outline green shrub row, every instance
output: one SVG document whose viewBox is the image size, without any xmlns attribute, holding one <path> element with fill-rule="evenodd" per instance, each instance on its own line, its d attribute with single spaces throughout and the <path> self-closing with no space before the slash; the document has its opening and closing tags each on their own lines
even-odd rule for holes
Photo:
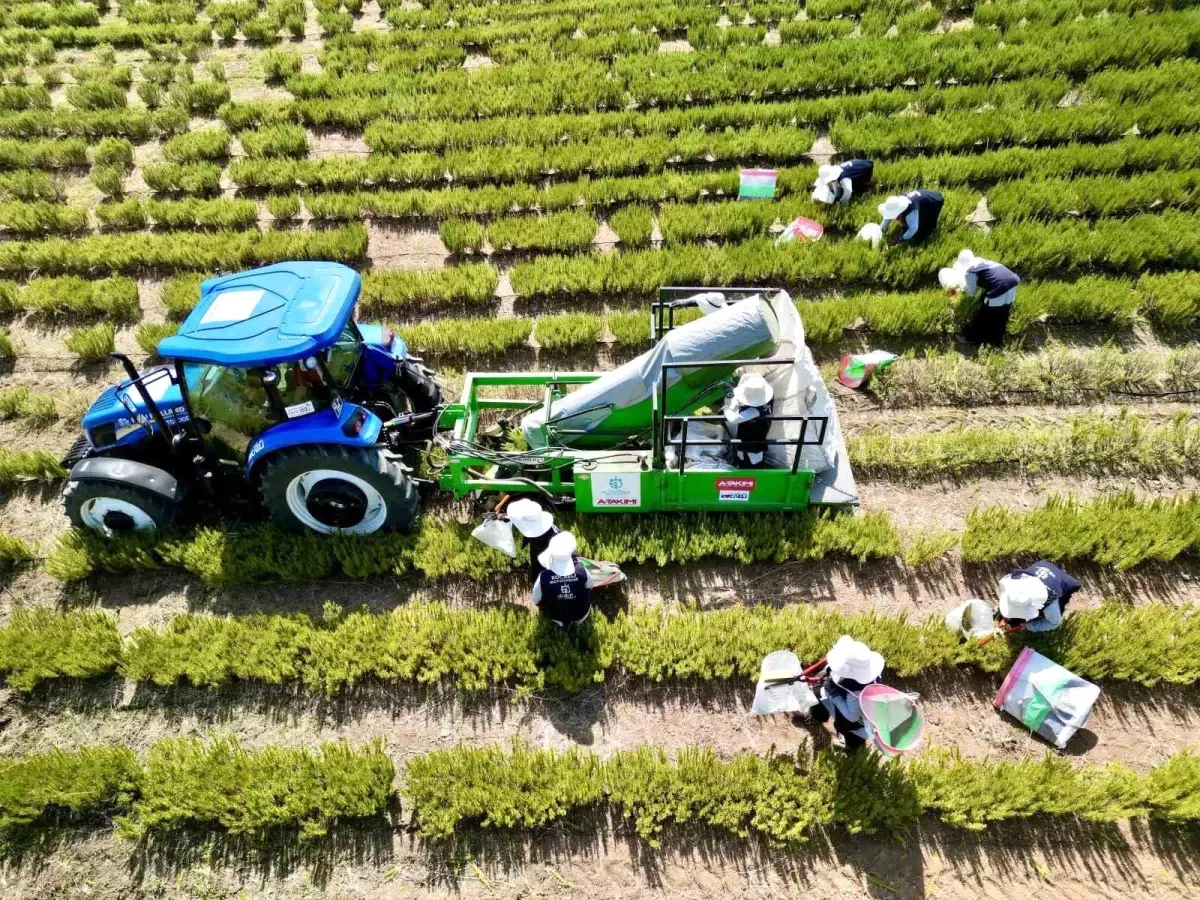
<svg viewBox="0 0 1200 900">
<path fill-rule="evenodd" d="M 379 741 L 356 749 L 345 743 L 325 743 L 315 750 L 269 746 L 256 751 L 242 748 L 235 739 L 219 737 L 207 742 L 194 738 L 166 739 L 153 744 L 141 766 L 130 749 L 90 745 L 71 752 L 58 750 L 0 761 L 0 830 L 50 823 L 65 816 L 114 816 L 118 834 L 135 841 L 150 833 L 163 835 L 189 828 L 217 828 L 263 841 L 282 829 L 293 829 L 302 840 L 323 836 L 337 823 L 385 814 L 393 795 L 394 766 Z"/>
<path fill-rule="evenodd" d="M 1200 469 L 1200 423 L 1185 412 L 1160 425 L 1124 410 L 1116 417 L 1094 414 L 1072 416 L 1067 422 L 1048 425 L 1028 423 L 1018 427 L 963 427 L 934 432 L 907 433 L 876 427 L 847 439 L 847 449 L 857 476 L 924 480 L 981 471 L 1100 473 L 1105 475 L 1170 476 L 1195 475 Z"/>
<path fill-rule="evenodd" d="M 85 111 L 61 108 L 52 110 L 33 110 L 0 115 L 0 136 L 20 138 L 49 138 L 63 136 L 79 136 L 91 139 L 109 136 L 121 136 L 140 141 L 148 139 L 154 132 L 155 128 L 151 114 L 144 110 L 130 109 Z"/>
<path fill-rule="evenodd" d="M 150 189 L 157 192 L 196 194 L 214 194 L 220 192 L 221 164 L 209 162 L 181 163 L 167 162 L 145 166 L 142 172 L 143 178 Z"/>
<path fill-rule="evenodd" d="M 1132 20 L 1091 20 L 1005 34 L 981 28 L 938 35 L 915 35 L 898 42 L 882 36 L 811 46 L 801 55 L 792 47 L 740 47 L 692 54 L 631 56 L 617 59 L 612 67 L 582 60 L 555 62 L 537 59 L 475 72 L 445 71 L 406 76 L 378 73 L 343 77 L 298 75 L 288 80 L 288 89 L 298 97 L 334 98 L 394 94 L 381 106 L 391 118 L 472 118 L 623 109 L 633 102 L 641 106 L 668 106 L 847 92 L 901 84 L 911 78 L 921 85 L 947 81 L 984 85 L 998 79 L 1054 75 L 1082 76 L 1106 67 L 1140 67 L 1188 55 L 1198 24 L 1185 13 L 1171 13 Z"/>
<path fill-rule="evenodd" d="M 13 172 L 0 172 L 0 196 L 26 201 L 45 200 L 61 200 L 63 193 L 61 184 L 47 173 L 38 171 L 17 171 Z"/>
<path fill-rule="evenodd" d="M 94 235 L 72 240 L 56 239 L 0 244 L 0 272 L 14 274 L 38 272 L 53 273 L 88 273 L 158 271 L 232 270 L 288 259 L 322 259 L 352 263 L 365 258 L 367 246 L 366 230 L 358 224 L 334 229 L 308 232 L 286 231 L 223 231 L 214 233 Z"/>
<path fill-rule="evenodd" d="M 1144 103 L 1118 103 L 1096 102 L 1068 108 L 1048 110 L 1005 109 L 1005 115 L 983 116 L 971 111 L 955 111 L 926 116 L 903 117 L 869 116 L 853 121 L 835 123 L 830 130 L 830 137 L 841 154 L 874 158 L 917 153 L 961 152 L 982 144 L 988 146 L 1063 144 L 1080 140 L 1116 140 L 1136 125 L 1142 133 L 1152 134 L 1200 127 L 1200 116 L 1194 105 L 1196 94 L 1159 95 Z"/>
<path fill-rule="evenodd" d="M 0 313 L 25 312 L 45 317 L 71 316 L 103 316 L 111 321 L 126 322 L 136 321 L 140 317 L 139 296 L 136 282 L 132 278 L 114 277 L 97 280 L 87 280 L 77 276 L 34 278 L 18 290 L 12 283 L 0 283 Z"/>
<path fill-rule="evenodd" d="M 63 534 L 46 564 L 48 573 L 63 581 L 78 581 L 97 572 L 121 573 L 133 569 L 182 568 L 210 583 L 244 583 L 262 579 L 296 581 L 326 578 L 340 572 L 353 579 L 415 571 L 433 579 L 450 576 L 484 579 L 513 569 L 513 562 L 470 538 L 468 526 L 427 516 L 412 533 L 330 540 L 308 535 L 288 536 L 266 526 L 224 532 L 206 528 L 182 535 L 110 541 L 80 530 Z M 829 516 L 811 509 L 800 514 L 759 516 L 751 533 L 738 516 L 586 516 L 574 524 L 582 555 L 623 564 L 690 564 L 701 560 L 724 559 L 744 563 L 848 557 L 860 560 L 902 557 L 914 566 L 940 556 L 954 546 L 955 534 L 939 531 L 915 535 L 908 544 L 887 514 Z M 1025 555 L 1087 560 L 1127 568 L 1147 560 L 1165 561 L 1200 551 L 1200 494 L 1144 503 L 1124 493 L 1081 504 L 1070 498 L 1052 498 L 1044 509 L 1025 511 L 991 508 L 973 513 L 961 538 L 965 555 L 972 562 Z M 1008 517 L 1016 522 L 990 544 L 989 521 Z M 1121 530 L 1128 520 L 1137 520 L 1137 526 Z"/>
<path fill-rule="evenodd" d="M 1191 271 L 1159 275 L 1146 275 L 1133 283 L 1118 279 L 1087 275 L 1073 282 L 1028 282 L 1020 288 L 1008 328 L 1008 335 L 1018 337 L 1040 324 L 1127 327 L 1140 315 L 1165 328 L 1192 328 L 1200 318 L 1200 275 Z M 867 330 L 875 336 L 907 339 L 943 336 L 955 331 L 964 317 L 974 310 L 976 301 L 965 299 L 954 303 L 941 289 L 903 293 L 869 293 L 807 303 L 799 308 L 809 344 L 834 344 L 841 340 L 847 330 Z"/>
<path fill-rule="evenodd" d="M 1091 349 L 1074 349 L 1058 346 L 1036 353 L 985 350 L 972 360 L 957 353 L 930 352 L 921 357 L 905 356 L 872 379 L 870 390 L 888 406 L 897 408 L 930 405 L 978 406 L 1011 403 L 1089 403 L 1103 400 L 1156 399 L 1187 401 L 1200 392 L 1200 346 L 1193 344 L 1165 353 L 1108 346 Z"/>
<path fill-rule="evenodd" d="M 208 24 L 134 24 L 114 23 L 100 25 L 96 27 L 77 27 L 55 26 L 44 28 L 32 28 L 10 27 L 0 30 L 0 40 L 16 42 L 48 41 L 56 47 L 96 47 L 102 45 L 127 48 L 138 47 L 149 49 L 156 46 L 170 43 L 186 45 L 206 44 L 212 39 Z"/>
<path fill-rule="evenodd" d="M 921 245 L 880 252 L 857 240 L 792 243 L 777 248 L 766 238 L 724 247 L 682 247 L 669 252 L 643 251 L 601 255 L 545 256 L 513 266 L 510 280 L 516 293 L 526 298 L 584 294 L 607 297 L 654 296 L 660 284 L 742 285 L 747 284 L 817 287 L 824 285 L 908 288 L 928 280 L 957 253 L 964 238 L 951 230 L 941 229 Z M 1026 278 L 1052 277 L 1098 269 L 1135 274 L 1159 266 L 1200 267 L 1200 224 L 1195 216 L 1170 211 L 1157 215 L 1140 215 L 1125 220 L 1035 222 L 1005 223 L 972 241 L 975 252 L 1008 265 Z"/>
<path fill-rule="evenodd" d="M 934 750 L 911 759 L 889 762 L 873 753 L 850 756 L 824 749 L 813 760 L 787 755 L 721 757 L 711 748 L 684 748 L 672 760 L 658 747 L 619 751 L 606 758 L 575 748 L 565 751 L 535 749 L 515 738 L 511 747 L 460 747 L 432 752 L 409 760 L 404 792 L 411 798 L 417 830 L 422 836 L 447 838 L 467 828 L 502 829 L 545 828 L 586 810 L 629 820 L 640 837 L 656 848 L 666 826 L 720 828 L 743 838 L 755 835 L 775 845 L 802 844 L 819 828 L 839 827 L 851 833 L 901 838 L 926 814 L 971 831 L 983 831 L 988 823 L 1050 815 L 1102 822 L 1145 817 L 1171 822 L 1191 822 L 1200 816 L 1194 793 L 1200 785 L 1200 757 L 1185 750 L 1141 776 L 1119 763 L 1074 767 L 1070 760 L 1047 753 L 1041 760 L 969 761 L 952 752 Z"/>
<path fill-rule="evenodd" d="M 269 125 L 256 130 L 242 131 L 239 136 L 244 152 L 252 159 L 270 159 L 282 157 L 302 158 L 308 156 L 309 146 L 307 133 L 302 126 L 288 124 Z"/>
<path fill-rule="evenodd" d="M 37 424 L 46 423 L 59 417 L 55 395 L 46 393 L 34 393 L 24 386 L 9 388 L 0 388 L 0 420 L 29 420 Z"/>
<path fill-rule="evenodd" d="M 1067 216 L 1116 216 L 1142 212 L 1163 207 L 1194 209 L 1200 202 L 1200 170 L 1185 170 L 1178 172 L 1156 172 L 1127 177 L 1098 176 L 1073 179 L 1055 179 L 1010 181 L 995 186 L 988 193 L 988 207 L 991 214 L 1003 221 L 1018 219 L 1049 219 Z"/>
<path fill-rule="evenodd" d="M 550 147 L 483 147 L 441 154 L 417 152 L 395 156 L 380 155 L 362 159 L 331 157 L 310 160 L 254 159 L 236 161 L 229 168 L 230 177 L 240 188 L 261 190 L 320 189 L 357 189 L 365 185 L 440 185 L 450 176 L 460 183 L 498 183 L 536 180 L 553 173 L 556 177 L 576 177 L 583 174 L 605 176 L 639 172 L 657 172 L 673 166 L 697 161 L 746 163 L 756 159 L 783 162 L 804 158 L 812 146 L 814 134 L 794 127 L 755 127 L 736 132 L 709 133 L 698 131 L 642 137 L 600 137 L 585 143 L 567 143 Z"/>
<path fill-rule="evenodd" d="M 59 140 L 44 140 L 20 141 L 12 139 L 0 139 L 0 168 L 5 169 L 57 169 L 87 165 L 87 143 L 79 138 L 67 138 Z"/>
<path fill-rule="evenodd" d="M 463 610 L 432 601 L 408 604 L 386 614 L 343 611 L 331 603 L 322 619 L 300 614 L 259 614 L 228 618 L 190 614 L 174 617 L 164 629 L 140 628 L 122 639 L 111 614 L 92 611 L 17 610 L 0 632 L 0 670 L 11 687 L 24 693 L 52 679 L 120 676 L 166 688 L 182 684 L 217 689 L 237 681 L 299 686 L 309 692 L 331 696 L 369 681 L 419 683 L 451 682 L 460 691 L 482 691 L 507 683 L 527 692 L 547 687 L 573 693 L 618 672 L 654 681 L 681 684 L 717 680 L 754 681 L 766 654 L 786 646 L 808 661 L 820 658 L 841 634 L 850 634 L 884 655 L 889 671 L 903 678 L 964 665 L 988 672 L 1007 671 L 1024 646 L 1033 646 L 1089 680 L 1184 685 L 1200 681 L 1200 614 L 1195 607 L 1158 604 L 1130 605 L 1114 601 L 1072 613 L 1055 632 L 1036 635 L 1017 633 L 985 644 L 961 642 L 945 628 L 941 612 L 914 623 L 903 615 L 849 614 L 803 604 L 783 607 L 745 606 L 711 611 L 640 608 L 611 618 L 595 611 L 584 641 L 574 642 L 524 607 L 504 606 Z"/>
<path fill-rule="evenodd" d="M 258 206 L 253 200 L 219 198 L 140 201 L 134 197 L 125 200 L 101 204 L 95 211 L 100 222 L 109 229 L 127 231 L 143 230 L 150 223 L 165 228 L 214 229 L 239 229 L 253 227 L 258 219 Z"/>
<path fill-rule="evenodd" d="M 56 455 L 45 450 L 13 450 L 0 448 L 0 487 L 10 487 L 21 482 L 38 481 L 53 481 L 65 477 L 66 472 L 60 464 Z"/>
<path fill-rule="evenodd" d="M 1163 500 L 1139 501 L 1130 492 L 1079 504 L 1071 498 L 1051 497 L 1043 508 L 1022 512 L 995 507 L 974 510 L 969 516 L 962 542 L 964 560 L 972 562 L 1014 557 L 1030 553 L 1057 559 L 1089 559 L 1122 571 L 1149 560 L 1167 562 L 1200 549 L 1200 495 Z"/>
<path fill-rule="evenodd" d="M 32 560 L 35 556 L 34 549 L 21 539 L 0 533 L 0 570 L 8 570 L 19 564 Z"/>
<path fill-rule="evenodd" d="M 223 128 L 207 128 L 176 135 L 163 143 L 162 150 L 166 159 L 174 163 L 181 164 L 223 159 L 228 156 L 231 138 L 228 131 Z"/>
<path fill-rule="evenodd" d="M 99 323 L 91 326 L 72 329 L 64 341 L 66 349 L 77 356 L 82 363 L 89 364 L 107 363 L 110 355 L 115 351 L 115 326 L 109 323 Z"/>
<path fill-rule="evenodd" d="M 1052 107 L 1067 91 L 1070 83 L 1064 78 L 1035 78 L 994 85 L 905 88 L 839 97 L 769 103 L 733 103 L 682 109 L 621 111 L 574 115 L 484 119 L 475 123 L 450 120 L 374 120 L 364 130 L 364 139 L 373 152 L 392 154 L 415 150 L 447 151 L 494 145 L 549 146 L 560 143 L 565 135 L 572 141 L 590 141 L 600 137 L 628 134 L 641 136 L 669 135 L 696 130 L 719 130 L 786 126 L 794 123 L 811 128 L 826 126 L 837 120 L 853 120 L 869 114 L 891 114 L 913 108 L 930 112 L 973 109 L 985 103 L 1000 108 Z"/>
<path fill-rule="evenodd" d="M 423 309 L 445 306 L 491 306 L 495 301 L 494 293 L 498 285 L 498 271 L 488 264 L 469 264 L 438 270 L 395 270 L 371 272 L 364 277 L 360 303 L 364 312 L 386 312 L 401 311 L 415 313 Z"/>
<path fill-rule="evenodd" d="M 598 223 L 593 217 L 582 211 L 569 211 L 539 216 L 518 216 L 496 219 L 485 226 L 475 221 L 454 219 L 443 222 L 439 228 L 439 234 L 448 251 L 457 254 L 481 252 L 486 242 L 496 251 L 550 251 L 563 252 L 586 249 L 590 246 L 597 233 Z"/>
<path fill-rule="evenodd" d="M 0 202 L 0 228 L 20 236 L 36 236 L 80 232 L 88 229 L 87 209 L 80 207 L 67 206 L 42 200 L 28 202 L 16 201 Z"/>
</svg>

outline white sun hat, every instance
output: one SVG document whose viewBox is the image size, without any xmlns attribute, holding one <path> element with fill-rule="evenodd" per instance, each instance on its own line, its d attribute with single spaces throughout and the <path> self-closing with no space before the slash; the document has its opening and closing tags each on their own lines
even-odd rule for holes
<svg viewBox="0 0 1200 900">
<path fill-rule="evenodd" d="M 818 172 L 817 183 L 827 184 L 842 177 L 842 166 L 835 164 L 826 164 L 820 166 Z"/>
<path fill-rule="evenodd" d="M 741 377 L 734 389 L 734 397 L 741 405 L 749 407 L 760 407 L 770 402 L 773 398 L 773 389 L 763 376 L 756 373 L 748 373 Z"/>
<path fill-rule="evenodd" d="M 507 509 L 508 517 L 513 526 L 526 538 L 531 538 L 541 536 L 553 526 L 553 515 L 544 509 L 535 501 L 523 498 L 512 502 Z"/>
<path fill-rule="evenodd" d="M 849 679 L 864 685 L 870 683 L 880 676 L 884 667 L 884 660 L 881 654 L 873 651 L 864 643 L 856 640 L 847 635 L 842 635 L 827 654 L 826 659 L 832 679 L 837 682 Z"/>
<path fill-rule="evenodd" d="M 888 197 L 883 203 L 878 206 L 878 211 L 883 218 L 889 220 L 893 220 L 897 218 L 907 210 L 911 204 L 909 197 L 893 195 Z"/>
<path fill-rule="evenodd" d="M 970 249 L 964 248 L 959 253 L 954 264 L 954 268 L 965 271 L 981 260 Z"/>
<path fill-rule="evenodd" d="M 981 599 L 972 598 L 951 609 L 946 615 L 945 624 L 950 631 L 967 638 L 981 636 L 991 633 L 993 629 L 993 617 L 992 608 Z"/>
<path fill-rule="evenodd" d="M 564 531 L 552 538 L 547 548 L 538 558 L 539 563 L 545 568 L 560 576 L 566 576 L 572 574 L 575 569 L 574 554 L 578 544 L 572 533 Z"/>
<path fill-rule="evenodd" d="M 942 268 L 939 270 L 938 277 L 941 287 L 946 290 L 959 290 L 961 291 L 966 289 L 966 274 L 965 270 L 956 267 Z"/>
<path fill-rule="evenodd" d="M 1035 617 L 1048 602 L 1049 596 L 1046 586 L 1039 578 L 1023 574 L 1003 576 L 999 585 L 999 607 L 1002 615 L 1007 619 L 1018 619 L 1027 620 Z"/>
</svg>

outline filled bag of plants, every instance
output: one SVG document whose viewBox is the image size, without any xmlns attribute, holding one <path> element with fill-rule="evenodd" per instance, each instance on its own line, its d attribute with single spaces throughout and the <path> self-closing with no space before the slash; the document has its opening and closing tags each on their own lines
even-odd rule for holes
<svg viewBox="0 0 1200 900">
<path fill-rule="evenodd" d="M 778 246 L 796 241 L 807 242 L 814 242 L 820 240 L 824 232 L 823 225 L 809 218 L 803 217 L 798 217 L 790 223 L 778 237 L 774 243 Z"/>
<path fill-rule="evenodd" d="M 920 745 L 923 732 L 924 720 L 918 702 L 918 694 L 906 693 L 882 684 L 869 684 L 859 694 L 859 701 L 864 721 L 867 725 L 876 748 L 886 756 L 893 757 L 916 750 Z"/>
<path fill-rule="evenodd" d="M 486 545 L 512 558 L 517 557 L 512 524 L 508 520 L 495 517 L 489 517 L 472 531 L 472 536 Z"/>
<path fill-rule="evenodd" d="M 781 713 L 806 713 L 814 707 L 818 701 L 805 676 L 803 666 L 794 652 L 781 650 L 769 654 L 764 658 L 751 711 L 751 715 L 767 715 Z"/>
<path fill-rule="evenodd" d="M 866 386 L 875 372 L 884 369 L 898 358 L 896 354 L 881 350 L 877 350 L 862 354 L 848 354 L 841 356 L 837 378 L 844 385 L 854 389 L 858 389 Z"/>
<path fill-rule="evenodd" d="M 591 575 L 596 588 L 608 586 L 625 580 L 625 576 L 616 563 L 604 561 L 596 561 L 580 557 L 579 561 L 587 572 Z"/>
<path fill-rule="evenodd" d="M 1024 648 L 1006 677 L 995 699 L 995 706 L 1022 722 L 1025 726 L 1062 750 L 1075 733 L 1086 724 L 1093 706 L 1100 694 L 1099 688 L 1030 648 Z"/>
</svg>

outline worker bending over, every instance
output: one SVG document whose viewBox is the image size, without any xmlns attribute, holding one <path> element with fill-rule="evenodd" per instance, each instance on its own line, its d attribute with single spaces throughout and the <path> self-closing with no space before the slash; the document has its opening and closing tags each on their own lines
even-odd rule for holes
<svg viewBox="0 0 1200 900">
<path fill-rule="evenodd" d="M 529 570 L 531 581 L 536 582 L 544 567 L 539 558 L 547 549 L 552 538 L 561 532 L 554 524 L 553 515 L 542 507 L 535 501 L 528 499 L 520 499 L 513 502 L 508 506 L 507 513 L 509 520 L 525 539 L 529 550 Z"/>
<path fill-rule="evenodd" d="M 892 245 L 902 242 L 913 242 L 923 240 L 935 230 L 945 201 L 941 193 L 929 190 L 915 190 L 902 195 L 889 196 L 877 209 L 884 219 L 879 226 L 885 244 Z"/>
<path fill-rule="evenodd" d="M 963 291 L 969 298 L 982 293 L 980 305 L 964 329 L 964 337 L 971 342 L 997 347 L 1003 343 L 1020 279 L 1016 274 L 1002 264 L 976 256 L 970 249 L 963 249 L 952 267 L 939 270 L 939 282 L 953 294 Z"/>
<path fill-rule="evenodd" d="M 870 650 L 866 644 L 843 634 L 826 655 L 826 678 L 818 693 L 819 703 L 812 708 L 811 715 L 830 736 L 832 746 L 851 752 L 858 750 L 871 738 L 863 717 L 858 695 L 867 685 L 878 681 L 884 667 L 884 660 L 881 654 Z"/>
<path fill-rule="evenodd" d="M 1065 608 L 1073 594 L 1080 589 L 1081 583 L 1054 564 L 1043 559 L 1028 568 L 1014 571 L 1000 580 L 998 621 L 1005 629 L 1041 632 L 1054 630 L 1061 624 Z"/>
<path fill-rule="evenodd" d="M 767 441 L 774 409 L 773 389 L 763 376 L 755 373 L 748 373 L 741 376 L 731 395 L 726 399 L 725 414 L 727 429 L 738 442 L 730 446 L 734 463 L 742 468 L 757 467 L 763 464 L 768 446 Z"/>
<path fill-rule="evenodd" d="M 812 199 L 817 202 L 827 204 L 838 202 L 848 204 L 853 195 L 862 195 L 870 189 L 873 176 L 873 161 L 857 159 L 838 164 L 820 165 L 817 178 L 813 185 Z"/>
<path fill-rule="evenodd" d="M 561 532 L 550 539 L 547 549 L 540 554 L 539 561 L 543 567 L 532 588 L 532 601 L 542 615 L 561 628 L 582 624 L 590 616 L 593 600 L 593 579 L 576 555 L 577 542 L 570 532 Z"/>
</svg>

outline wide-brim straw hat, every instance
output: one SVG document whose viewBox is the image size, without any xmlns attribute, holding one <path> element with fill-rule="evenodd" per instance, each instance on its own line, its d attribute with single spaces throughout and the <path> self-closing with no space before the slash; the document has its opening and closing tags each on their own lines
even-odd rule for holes
<svg viewBox="0 0 1200 900">
<path fill-rule="evenodd" d="M 762 407 L 773 400 L 773 389 L 763 376 L 752 373 L 742 376 L 739 380 L 733 391 L 735 399 L 743 406 L 754 407 Z"/>
<path fill-rule="evenodd" d="M 998 589 L 1000 613 L 1007 619 L 1019 619 L 1026 620 L 1036 617 L 1049 600 L 1048 590 L 1039 578 L 1023 574 L 1003 576 Z"/>
<path fill-rule="evenodd" d="M 880 676 L 884 667 L 884 660 L 881 654 L 873 651 L 864 643 L 856 640 L 847 635 L 842 635 L 830 650 L 826 657 L 832 679 L 837 682 L 848 679 L 863 684 L 871 683 Z"/>
<path fill-rule="evenodd" d="M 574 553 L 577 547 L 576 538 L 569 532 L 562 532 L 551 539 L 547 548 L 538 558 L 540 564 L 545 568 L 560 576 L 566 576 L 572 574 L 575 569 Z"/>
<path fill-rule="evenodd" d="M 538 537 L 546 533 L 553 525 L 553 515 L 531 499 L 519 499 L 509 505 L 507 511 L 508 517 L 513 526 L 526 538 Z"/>
</svg>

